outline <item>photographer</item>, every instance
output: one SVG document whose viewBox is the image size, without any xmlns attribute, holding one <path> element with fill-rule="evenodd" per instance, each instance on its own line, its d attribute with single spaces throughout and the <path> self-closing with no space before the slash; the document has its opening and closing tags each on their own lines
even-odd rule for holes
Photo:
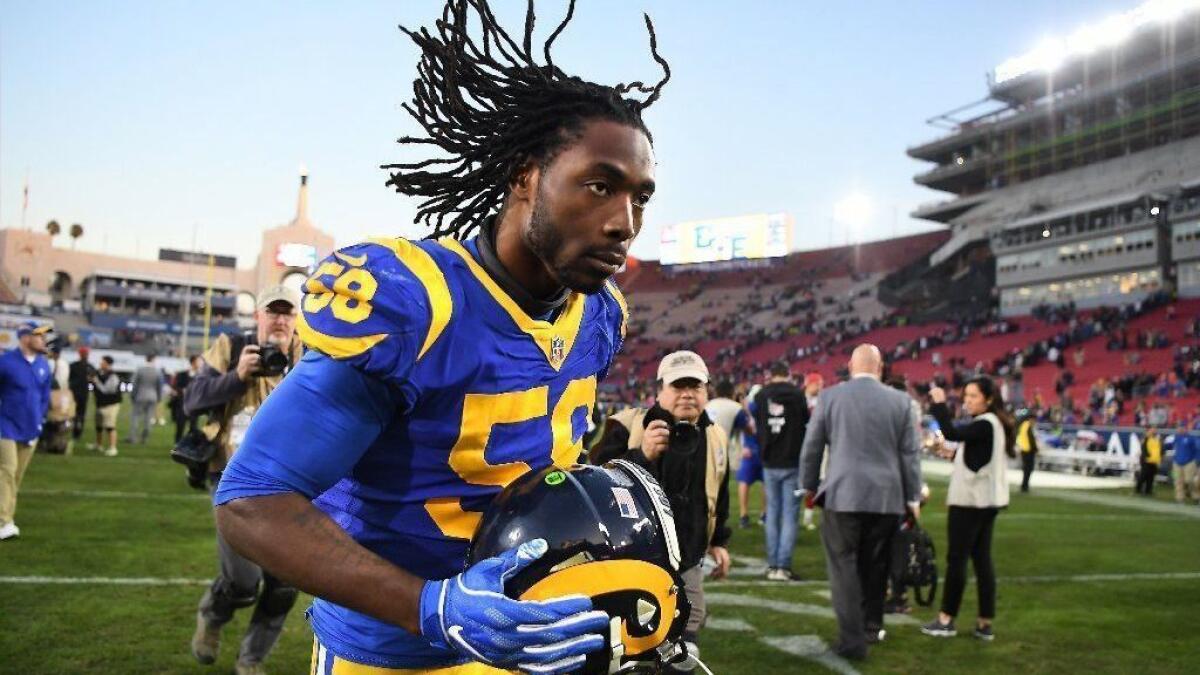
<svg viewBox="0 0 1200 675">
<path fill-rule="evenodd" d="M 691 653 L 698 653 L 696 646 L 705 615 L 703 584 L 705 554 L 710 554 L 717 567 L 711 573 L 715 580 L 728 574 L 730 559 L 725 547 L 731 535 L 728 527 L 727 436 L 703 411 L 707 402 L 708 370 L 702 359 L 691 351 L 679 351 L 665 356 L 658 369 L 659 390 L 654 407 L 648 408 L 628 408 L 610 417 L 602 438 L 592 452 L 592 462 L 598 464 L 617 458 L 625 459 L 646 467 L 659 482 L 667 495 L 674 515 L 681 556 L 680 566 L 691 611 L 683 636 Z"/>
<path fill-rule="evenodd" d="M 187 416 L 209 414 L 204 433 L 217 447 L 207 468 L 209 482 L 214 489 L 227 462 L 240 444 L 251 419 L 268 395 L 279 385 L 290 366 L 302 356 L 302 344 L 293 336 L 300 294 L 284 286 L 274 286 L 260 293 L 255 317 L 257 330 L 234 338 L 222 333 L 203 356 L 203 363 L 184 391 L 183 408 Z M 236 665 L 238 675 L 262 672 L 262 664 L 278 638 L 289 610 L 295 602 L 297 592 L 233 551 L 218 533 L 216 538 L 220 572 L 199 603 L 196 631 L 191 642 L 192 655 L 202 664 L 212 664 L 217 658 L 221 628 L 233 618 L 234 610 L 256 604 Z"/>
</svg>

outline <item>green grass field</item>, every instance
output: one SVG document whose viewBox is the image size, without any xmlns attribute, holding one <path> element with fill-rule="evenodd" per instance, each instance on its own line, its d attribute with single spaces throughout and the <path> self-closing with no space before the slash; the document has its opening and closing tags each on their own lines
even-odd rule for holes
<svg viewBox="0 0 1200 675">
<path fill-rule="evenodd" d="M 182 468 L 168 460 L 168 428 L 158 428 L 148 447 L 122 447 L 120 457 L 107 458 L 79 449 L 73 457 L 36 455 L 26 477 L 17 516 L 23 537 L 0 545 L 0 673 L 230 673 L 248 610 L 227 628 L 218 665 L 198 667 L 187 650 L 197 601 L 215 568 L 212 518 L 206 497 L 185 486 Z M 1052 497 L 1015 495 L 1012 507 L 998 519 L 995 548 L 1000 579 L 995 643 L 984 645 L 967 636 L 937 641 L 919 634 L 915 622 L 889 625 L 889 638 L 853 669 L 863 673 L 1175 673 L 1200 672 L 1200 644 L 1196 639 L 1196 611 L 1200 603 L 1200 519 L 1181 513 L 1146 513 L 1126 492 L 1111 492 L 1111 504 L 1083 504 Z M 834 639 L 821 550 L 816 532 L 802 532 L 794 567 L 805 583 L 771 585 L 745 573 L 710 587 L 710 625 L 702 639 L 703 658 L 716 674 L 850 671 L 844 663 L 821 664 L 809 654 Z M 274 673 L 308 673 L 312 636 L 301 613 L 309 599 L 301 598 L 268 665 Z M 763 556 L 762 529 L 736 530 L 731 549 L 744 566 Z M 944 552 L 944 487 L 937 483 L 924 521 Z M 970 587 L 959 627 L 969 626 L 976 605 Z M 82 578 L 122 579 L 127 583 L 62 583 Z M 928 620 L 933 611 L 919 608 L 913 620 Z"/>
</svg>

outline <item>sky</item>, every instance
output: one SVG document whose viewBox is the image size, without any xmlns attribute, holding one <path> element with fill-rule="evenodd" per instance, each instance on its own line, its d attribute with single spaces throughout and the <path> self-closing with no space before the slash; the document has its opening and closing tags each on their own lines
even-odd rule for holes
<svg viewBox="0 0 1200 675">
<path fill-rule="evenodd" d="M 310 216 L 341 245 L 380 235 L 424 236 L 413 222 L 416 201 L 388 190 L 380 164 L 424 158 L 394 140 L 418 129 L 399 106 L 410 96 L 418 50 L 396 27 L 429 25 L 441 14 L 441 0 L 390 2 L 42 2 L 2 0 L 0 4 L 0 227 L 22 227 L 22 189 L 28 179 L 30 195 L 25 225 L 41 229 L 51 219 L 85 226 L 79 249 L 152 259 L 160 247 L 190 249 L 195 231 L 198 250 L 236 255 L 245 267 L 257 256 L 261 231 L 292 220 L 301 165 L 310 173 Z M 919 204 L 948 197 L 911 182 L 930 165 L 906 157 L 905 148 L 946 134 L 925 120 L 986 96 L 986 72 L 1042 41 L 1138 4 L 1100 0 L 786 2 L 707 0 L 579 0 L 574 20 L 554 44 L 555 63 L 568 72 L 601 83 L 659 79 L 640 14 L 651 14 L 673 77 L 645 118 L 655 140 L 658 188 L 632 253 L 656 260 L 662 224 L 755 213 L 788 212 L 795 219 L 794 248 L 808 249 L 915 233 L 938 227 L 907 215 Z M 566 1 L 539 0 L 537 37 L 543 39 L 565 13 Z M 523 24 L 524 1 L 492 0 L 501 21 L 518 35 Z"/>
</svg>

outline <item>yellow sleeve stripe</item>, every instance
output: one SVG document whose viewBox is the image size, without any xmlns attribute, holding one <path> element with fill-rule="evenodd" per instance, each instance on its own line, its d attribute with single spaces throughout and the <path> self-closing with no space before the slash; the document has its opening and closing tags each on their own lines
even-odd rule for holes
<svg viewBox="0 0 1200 675">
<path fill-rule="evenodd" d="M 448 324 L 453 313 L 453 302 L 444 274 L 430 255 L 421 248 L 402 238 L 374 238 L 371 242 L 388 248 L 417 277 L 426 292 L 431 312 L 431 318 L 429 328 L 417 358 L 419 359 L 431 348 Z"/>
<path fill-rule="evenodd" d="M 622 293 L 611 279 L 605 282 L 607 287 L 619 306 L 622 314 L 621 327 L 621 336 L 623 340 L 626 335 L 626 327 L 628 322 L 629 312 L 627 303 Z"/>
<path fill-rule="evenodd" d="M 334 358 L 348 358 L 364 353 L 386 338 L 388 334 L 375 334 L 356 337 L 336 337 L 321 332 L 312 327 L 305 318 L 304 312 L 297 312 L 296 329 L 302 341 L 308 346 Z"/>
</svg>

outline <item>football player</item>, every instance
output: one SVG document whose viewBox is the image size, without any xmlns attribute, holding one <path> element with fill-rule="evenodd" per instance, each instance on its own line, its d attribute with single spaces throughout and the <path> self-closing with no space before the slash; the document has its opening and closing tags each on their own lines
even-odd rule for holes
<svg viewBox="0 0 1200 675">
<path fill-rule="evenodd" d="M 389 186 L 422 200 L 418 216 L 440 240 L 383 239 L 344 248 L 324 260 L 307 282 L 296 329 L 310 350 L 258 413 L 215 494 L 219 529 L 233 548 L 317 599 L 308 613 L 315 634 L 314 673 L 432 673 L 461 675 L 516 670 L 553 674 L 579 668 L 588 652 L 601 648 L 609 619 L 582 594 L 533 602 L 506 598 L 503 583 L 543 554 L 547 544 L 538 539 L 464 569 L 469 542 L 485 507 L 501 488 L 530 470 L 575 462 L 600 381 L 623 344 L 627 305 L 610 279 L 622 265 L 654 189 L 654 153 L 642 115 L 670 76 L 647 18 L 652 53 L 665 72 L 658 85 L 600 86 L 566 74 L 551 62 L 550 46 L 571 19 L 573 5 L 542 48 L 546 63 L 539 65 L 531 48 L 532 4 L 520 44 L 502 30 L 484 0 L 450 0 L 434 30 L 406 31 L 422 51 L 409 112 L 424 128 L 423 136 L 401 138 L 401 144 L 438 147 L 446 156 L 393 166 Z"/>
</svg>

